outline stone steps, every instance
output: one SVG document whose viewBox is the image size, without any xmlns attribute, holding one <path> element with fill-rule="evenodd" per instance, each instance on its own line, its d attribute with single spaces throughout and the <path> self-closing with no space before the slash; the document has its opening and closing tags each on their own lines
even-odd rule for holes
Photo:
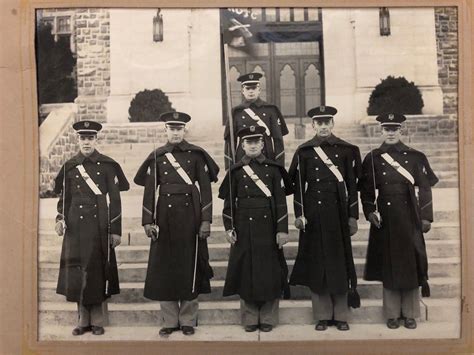
<svg viewBox="0 0 474 355">
<path fill-rule="evenodd" d="M 135 303 L 122 304 L 109 301 L 109 320 L 111 325 L 130 326 L 161 326 L 160 307 L 159 302 Z M 221 301 L 219 302 L 200 302 L 198 317 L 199 326 L 204 325 L 223 325 L 240 324 L 240 301 Z M 74 324 L 77 320 L 77 307 L 75 303 L 57 302 L 39 302 L 39 324 Z M 312 318 L 311 304 L 310 300 L 281 300 L 279 314 L 279 324 L 310 324 L 314 322 Z M 350 312 L 350 323 L 365 324 L 386 323 L 383 314 L 381 300 L 363 300 L 361 307 Z M 424 322 L 426 318 L 427 308 L 422 303 L 420 321 Z M 444 307 L 455 308 L 455 304 L 448 299 Z M 433 312 L 441 306 L 433 306 Z"/>
<path fill-rule="evenodd" d="M 460 231 L 458 223 L 448 222 L 434 222 L 430 231 L 424 236 L 426 240 L 450 240 L 459 239 Z M 142 226 L 136 226 L 138 227 L 125 232 L 122 238 L 122 245 L 128 245 L 128 235 L 130 235 L 130 245 L 150 245 L 150 239 L 145 236 Z M 57 236 L 54 230 L 40 230 L 39 245 L 42 246 L 47 246 L 62 245 L 62 238 Z M 226 234 L 223 226 L 215 226 L 213 223 L 212 228 L 211 235 L 208 239 L 208 244 L 217 243 L 221 243 L 225 241 Z M 369 224 L 364 221 L 359 221 L 359 231 L 351 237 L 352 241 L 367 240 L 369 231 Z M 292 242 L 298 241 L 299 236 L 299 232 L 293 225 L 289 225 L 289 237 Z"/>
<path fill-rule="evenodd" d="M 426 247 L 428 256 L 433 258 L 442 257 L 455 257 L 460 256 L 460 244 L 458 240 L 426 240 Z M 149 246 L 145 245 L 120 245 L 116 250 L 117 259 L 122 263 L 148 262 L 148 256 Z M 209 253 L 209 257 L 211 261 L 217 261 L 228 260 L 230 248 L 228 243 L 223 241 L 222 243 L 212 243 L 208 245 Z M 40 247 L 39 252 L 39 262 L 55 263 L 60 259 L 61 245 L 56 246 Z M 352 247 L 354 258 L 366 257 L 367 241 L 352 241 Z M 298 245 L 298 241 L 293 241 L 286 244 L 284 248 L 285 257 L 288 259 L 295 259 L 297 254 Z"/>
<path fill-rule="evenodd" d="M 459 277 L 460 273 L 460 257 L 429 257 L 429 275 L 431 278 L 436 277 Z M 119 277 L 121 282 L 144 282 L 146 276 L 147 262 L 135 263 L 126 263 L 118 260 Z M 39 280 L 42 281 L 56 282 L 58 278 L 59 268 L 59 263 L 40 263 L 39 268 Z M 224 261 L 214 261 L 210 262 L 214 272 L 214 280 L 224 280 L 226 275 L 228 260 Z M 357 275 L 362 276 L 364 271 L 365 263 L 365 257 L 354 258 Z M 290 275 L 294 265 L 294 259 L 288 259 L 287 262 L 289 270 Z"/>
</svg>

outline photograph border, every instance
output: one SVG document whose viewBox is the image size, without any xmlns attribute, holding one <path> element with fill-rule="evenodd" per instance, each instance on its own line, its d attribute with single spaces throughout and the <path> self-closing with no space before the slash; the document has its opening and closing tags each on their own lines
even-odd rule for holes
<svg viewBox="0 0 474 355">
<path fill-rule="evenodd" d="M 0 189 L 3 209 L 0 218 L 2 233 L 1 263 L 3 267 L 2 278 L 2 305 L 0 353 L 5 345 L 6 353 L 17 353 L 14 348 L 24 353 L 82 353 L 89 351 L 128 353 L 135 351 L 142 353 L 166 353 L 172 350 L 182 354 L 215 353 L 279 353 L 292 354 L 308 352 L 376 353 L 421 351 L 436 353 L 468 353 L 473 351 L 473 310 L 471 306 L 474 295 L 474 246 L 474 229 L 470 221 L 474 214 L 472 198 L 474 186 L 471 180 L 474 160 L 473 138 L 474 128 L 472 117 L 473 111 L 473 40 L 474 0 L 426 1 L 352 1 L 344 0 L 322 1 L 259 1 L 258 7 L 299 7 L 348 8 L 379 7 L 411 7 L 454 6 L 458 8 L 458 44 L 459 54 L 458 119 L 460 215 L 461 247 L 461 335 L 460 339 L 366 340 L 329 341 L 325 340 L 286 342 L 268 342 L 154 341 L 97 341 L 92 342 L 62 341 L 38 341 L 37 263 L 39 208 L 39 142 L 35 49 L 34 43 L 35 27 L 35 10 L 42 8 L 97 7 L 103 8 L 112 7 L 134 8 L 153 7 L 170 8 L 255 7 L 255 1 L 215 1 L 205 0 L 198 2 L 187 0 L 138 1 L 132 4 L 126 0 L 90 1 L 59 1 L 25 0 L 18 2 L 8 0 L 8 5 L 4 5 L 3 26 L 10 26 L 7 31 L 2 30 L 2 37 L 10 36 L 8 46 L 3 44 L 2 62 L 6 63 L 6 67 L 2 67 L 2 89 L 8 96 L 2 100 L 4 113 L 1 120 L 0 139 L 2 150 L 0 156 L 4 176 Z"/>
</svg>

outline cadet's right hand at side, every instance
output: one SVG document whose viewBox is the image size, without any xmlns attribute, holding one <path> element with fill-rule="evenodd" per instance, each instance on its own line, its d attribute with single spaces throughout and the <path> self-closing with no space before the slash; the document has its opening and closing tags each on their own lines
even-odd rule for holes
<svg viewBox="0 0 474 355">
<path fill-rule="evenodd" d="M 152 241 L 156 241 L 158 238 L 158 231 L 157 227 L 151 224 L 145 224 L 144 227 L 145 232 L 148 237 L 152 239 Z"/>
<path fill-rule="evenodd" d="M 58 236 L 63 236 L 66 228 L 65 221 L 63 220 L 58 220 L 56 223 L 55 228 L 55 232 L 56 232 Z"/>
<path fill-rule="evenodd" d="M 368 217 L 369 222 L 375 226 L 377 228 L 381 228 L 381 222 L 378 216 L 379 215 L 374 212 L 371 212 Z"/>
<path fill-rule="evenodd" d="M 236 243 L 237 239 L 237 235 L 235 231 L 236 230 L 231 229 L 226 231 L 226 238 L 228 242 L 232 245 L 234 245 Z"/>
<path fill-rule="evenodd" d="M 301 217 L 296 218 L 294 223 L 296 228 L 300 230 L 304 230 L 307 223 L 307 221 L 305 217 L 301 216 Z"/>
</svg>

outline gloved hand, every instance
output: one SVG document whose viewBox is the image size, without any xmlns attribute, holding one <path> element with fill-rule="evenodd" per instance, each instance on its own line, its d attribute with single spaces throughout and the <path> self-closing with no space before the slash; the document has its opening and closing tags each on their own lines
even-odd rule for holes
<svg viewBox="0 0 474 355">
<path fill-rule="evenodd" d="M 237 240 L 237 235 L 235 231 L 236 230 L 231 229 L 226 231 L 226 238 L 228 242 L 232 245 L 234 245 Z"/>
<path fill-rule="evenodd" d="M 380 219 L 378 213 L 372 212 L 371 212 L 368 217 L 369 222 L 378 228 L 381 228 L 381 217 Z"/>
<path fill-rule="evenodd" d="M 304 230 L 307 223 L 307 221 L 305 217 L 301 216 L 302 217 L 298 217 L 295 221 L 295 227 L 300 230 Z"/>
<path fill-rule="evenodd" d="M 199 233 L 199 238 L 201 239 L 205 239 L 209 237 L 210 235 L 211 230 L 210 223 L 209 221 L 202 221 L 200 226 Z"/>
<path fill-rule="evenodd" d="M 149 224 L 145 224 L 144 227 L 145 232 L 148 237 L 152 239 L 152 241 L 156 241 L 158 238 L 158 227 L 155 225 Z"/>
<path fill-rule="evenodd" d="M 422 232 L 425 233 L 429 232 L 429 231 L 431 228 L 431 222 L 430 222 L 427 220 L 422 220 Z"/>
<path fill-rule="evenodd" d="M 289 241 L 289 237 L 288 233 L 280 232 L 279 231 L 276 235 L 276 241 L 280 249 Z"/>
<path fill-rule="evenodd" d="M 111 243 L 111 247 L 114 248 L 121 244 L 121 236 L 116 234 L 111 234 L 111 238 L 110 243 Z"/>
<path fill-rule="evenodd" d="M 58 220 L 56 223 L 55 228 L 55 232 L 56 232 L 58 236 L 63 236 L 66 229 L 66 225 L 64 220 Z"/>
<path fill-rule="evenodd" d="M 348 221 L 349 227 L 350 236 L 351 236 L 357 233 L 358 229 L 358 224 L 356 219 L 352 217 L 349 217 Z"/>
</svg>

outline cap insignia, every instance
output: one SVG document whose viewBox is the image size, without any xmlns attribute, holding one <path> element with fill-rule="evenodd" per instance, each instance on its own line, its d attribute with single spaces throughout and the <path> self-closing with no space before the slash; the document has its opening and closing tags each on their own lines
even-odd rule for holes
<svg viewBox="0 0 474 355">
<path fill-rule="evenodd" d="M 250 126 L 250 130 L 251 132 L 255 132 L 255 126 Z"/>
<path fill-rule="evenodd" d="M 389 114 L 388 117 L 389 120 L 394 120 L 394 114 Z"/>
<path fill-rule="evenodd" d="M 174 112 L 173 114 L 173 118 L 176 119 L 180 118 L 179 117 L 179 113 L 178 112 Z"/>
<path fill-rule="evenodd" d="M 325 112 L 325 106 L 320 106 L 320 110 L 321 112 Z"/>
<path fill-rule="evenodd" d="M 90 124 L 88 123 L 90 122 L 84 122 L 84 127 L 87 128 L 88 128 Z"/>
</svg>

